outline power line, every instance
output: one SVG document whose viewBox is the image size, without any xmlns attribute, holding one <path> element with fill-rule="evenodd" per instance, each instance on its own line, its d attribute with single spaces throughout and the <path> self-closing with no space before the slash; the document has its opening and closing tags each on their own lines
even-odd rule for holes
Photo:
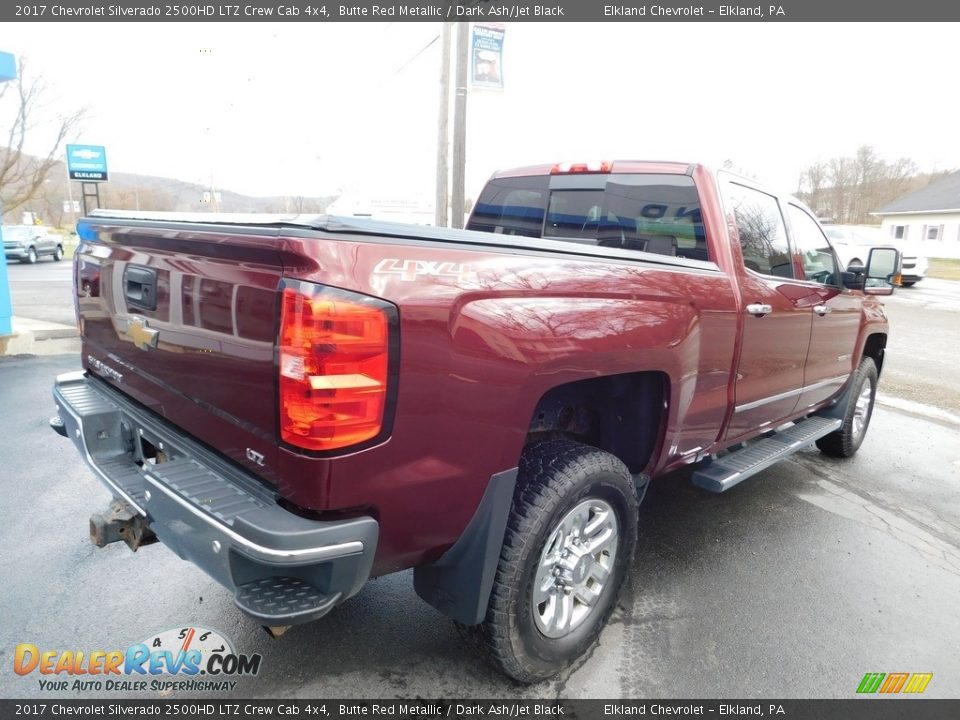
<svg viewBox="0 0 960 720">
<path fill-rule="evenodd" d="M 392 78 L 398 75 L 408 66 L 428 49 L 440 38 L 440 34 L 437 34 L 422 48 L 414 55 L 410 58 L 389 77 Z"/>
</svg>

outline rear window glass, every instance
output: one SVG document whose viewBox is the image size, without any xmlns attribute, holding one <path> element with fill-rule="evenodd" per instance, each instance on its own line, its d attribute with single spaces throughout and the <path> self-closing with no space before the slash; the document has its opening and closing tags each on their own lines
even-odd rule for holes
<svg viewBox="0 0 960 720">
<path fill-rule="evenodd" d="M 473 210 L 468 229 L 512 235 L 520 235 L 540 238 L 548 195 L 549 176 L 530 177 L 504 178 L 491 181 L 484 189 Z"/>
<path fill-rule="evenodd" d="M 687 176 L 650 174 L 613 174 L 605 176 L 546 176 L 495 179 L 488 184 L 477 202 L 468 229 L 512 235 L 522 235 L 643 251 L 701 260 L 709 259 L 699 200 L 693 180 Z"/>
</svg>

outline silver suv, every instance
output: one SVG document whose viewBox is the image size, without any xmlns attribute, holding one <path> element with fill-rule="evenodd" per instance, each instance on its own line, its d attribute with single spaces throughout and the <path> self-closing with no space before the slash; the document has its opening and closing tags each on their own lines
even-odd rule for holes
<svg viewBox="0 0 960 720">
<path fill-rule="evenodd" d="M 59 261 L 65 256 L 61 237 L 43 226 L 21 225 L 6 225 L 1 228 L 6 259 L 13 259 L 32 264 L 37 262 L 41 256 L 51 256 L 54 261 Z"/>
</svg>

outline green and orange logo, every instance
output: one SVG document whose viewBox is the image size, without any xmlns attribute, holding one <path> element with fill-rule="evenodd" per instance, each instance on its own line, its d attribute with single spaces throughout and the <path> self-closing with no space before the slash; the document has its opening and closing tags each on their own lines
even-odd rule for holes
<svg viewBox="0 0 960 720">
<path fill-rule="evenodd" d="M 918 694 L 923 693 L 933 676 L 933 673 L 866 673 L 857 689 L 857 694 L 896 694 L 900 693 L 909 694 Z"/>
</svg>

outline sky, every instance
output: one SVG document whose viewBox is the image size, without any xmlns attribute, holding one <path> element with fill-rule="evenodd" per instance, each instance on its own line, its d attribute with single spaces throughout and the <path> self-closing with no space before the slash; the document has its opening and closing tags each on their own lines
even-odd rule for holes
<svg viewBox="0 0 960 720">
<path fill-rule="evenodd" d="M 507 23 L 504 47 L 504 91 L 472 90 L 468 99 L 466 195 L 474 199 L 488 176 L 497 169 L 546 162 L 619 159 L 681 160 L 719 165 L 728 159 L 739 170 L 794 191 L 801 169 L 816 161 L 853 153 L 860 144 L 872 144 L 881 158 L 912 157 L 922 171 L 960 168 L 960 95 L 951 89 L 957 67 L 955 24 L 668 23 L 610 23 Z M 323 195 L 341 192 L 373 198 L 434 197 L 440 57 L 439 23 L 306 23 L 151 23 L 17 24 L 15 33 L 0 34 L 0 49 L 27 57 L 27 74 L 42 75 L 47 88 L 46 120 L 85 105 L 90 110 L 77 141 L 106 146 L 111 171 L 166 176 L 254 195 Z M 41 150 L 42 126 L 27 149 Z"/>
</svg>

